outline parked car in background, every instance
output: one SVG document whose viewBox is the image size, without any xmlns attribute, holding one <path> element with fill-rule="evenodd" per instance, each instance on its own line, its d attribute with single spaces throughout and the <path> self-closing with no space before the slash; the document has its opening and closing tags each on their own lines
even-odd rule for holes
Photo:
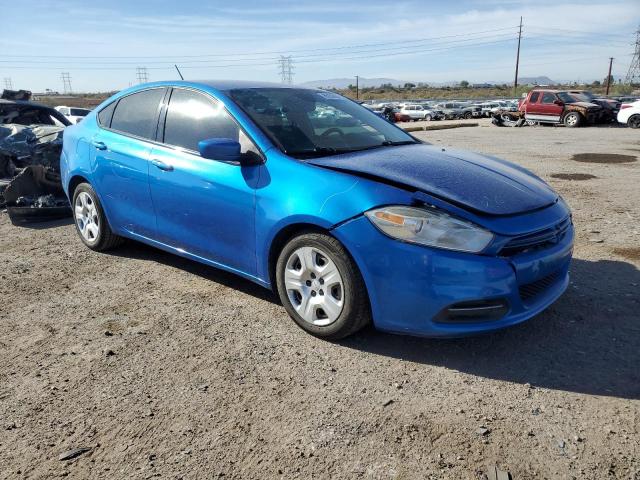
<svg viewBox="0 0 640 480">
<path fill-rule="evenodd" d="M 372 323 L 379 329 L 403 334 L 450 337 L 488 332 L 523 322 L 553 304 L 568 286 L 574 235 L 571 214 L 564 200 L 543 181 L 520 166 L 480 154 L 425 144 L 352 101 L 332 92 L 257 82 L 198 82 L 172 81 L 138 85 L 110 97 L 80 123 L 66 129 L 61 160 L 63 187 L 72 203 L 76 228 L 81 241 L 90 249 L 101 251 L 116 247 L 126 237 L 238 275 L 277 292 L 284 307 L 298 326 L 319 338 L 340 339 Z M 336 110 L 320 122 L 317 111 Z"/>
<path fill-rule="evenodd" d="M 520 112 L 524 113 L 525 119 L 529 122 L 533 122 L 557 124 L 563 124 L 568 127 L 578 127 L 588 123 L 593 123 L 599 119 L 602 115 L 602 107 L 593 103 L 580 101 L 567 91 L 551 89 L 541 89 L 537 88 L 530 91 L 520 104 L 519 108 Z"/>
<path fill-rule="evenodd" d="M 411 120 L 417 121 L 420 120 L 439 120 L 445 115 L 437 110 L 432 110 L 425 106 L 416 104 L 405 104 L 398 112 L 409 116 Z"/>
<path fill-rule="evenodd" d="M 82 120 L 91 110 L 83 108 L 62 106 L 58 106 L 54 108 L 61 113 L 66 117 L 67 117 L 72 124 L 75 124 Z"/>
<path fill-rule="evenodd" d="M 617 121 L 627 125 L 631 128 L 635 129 L 640 128 L 640 100 L 630 103 L 625 103 L 621 104 L 620 109 L 617 115 Z"/>
<path fill-rule="evenodd" d="M 616 99 L 604 97 L 600 97 L 587 90 L 569 90 L 568 92 L 573 95 L 578 95 L 579 101 L 584 101 L 598 105 L 602 107 L 602 116 L 598 121 L 605 122 L 609 122 L 615 119 L 620 108 L 621 102 Z"/>
<path fill-rule="evenodd" d="M 492 114 L 503 108 L 507 108 L 501 105 L 497 102 L 484 102 L 477 105 L 480 108 L 481 116 L 490 117 L 492 116 Z"/>
<path fill-rule="evenodd" d="M 473 118 L 477 118 L 482 116 L 482 111 L 480 107 L 476 105 L 462 105 L 462 118 L 468 119 Z"/>
<path fill-rule="evenodd" d="M 445 120 L 448 120 L 460 118 L 463 118 L 464 112 L 464 105 L 458 102 L 444 102 L 444 103 L 435 104 L 435 108 L 443 112 Z"/>
</svg>

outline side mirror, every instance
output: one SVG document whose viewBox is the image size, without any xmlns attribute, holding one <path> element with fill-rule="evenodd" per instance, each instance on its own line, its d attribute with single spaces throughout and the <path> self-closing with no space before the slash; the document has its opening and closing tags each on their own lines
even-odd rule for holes
<svg viewBox="0 0 640 480">
<path fill-rule="evenodd" d="M 228 138 L 213 138 L 209 139 L 203 140 L 198 143 L 199 151 L 202 157 L 208 159 L 226 162 L 239 162 L 241 158 L 241 146 L 239 142 Z"/>
<path fill-rule="evenodd" d="M 560 106 L 564 106 L 566 104 L 563 101 L 559 100 L 555 100 L 553 103 L 556 105 Z"/>
</svg>

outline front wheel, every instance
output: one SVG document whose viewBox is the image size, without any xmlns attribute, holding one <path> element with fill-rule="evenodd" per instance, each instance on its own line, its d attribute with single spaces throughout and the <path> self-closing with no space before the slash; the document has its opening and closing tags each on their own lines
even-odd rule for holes
<svg viewBox="0 0 640 480">
<path fill-rule="evenodd" d="M 307 233 L 293 238 L 283 249 L 276 264 L 276 279 L 278 294 L 283 305 L 291 317 L 301 328 L 315 336 L 331 340 L 343 338 L 356 332 L 369 323 L 371 319 L 367 292 L 359 270 L 342 245 L 333 237 L 320 233 Z"/>
<path fill-rule="evenodd" d="M 431 121 L 432 119 L 431 115 L 425 115 L 424 120 L 427 121 Z"/>
<path fill-rule="evenodd" d="M 564 116 L 564 124 L 566 127 L 573 128 L 579 127 L 582 123 L 583 118 L 581 114 L 576 112 L 571 112 Z"/>
<path fill-rule="evenodd" d="M 627 123 L 630 128 L 636 129 L 640 128 L 640 115 L 633 115 L 628 119 Z"/>
<path fill-rule="evenodd" d="M 89 248 L 96 251 L 104 251 L 115 247 L 123 242 L 123 238 L 114 234 L 111 230 L 97 195 L 90 184 L 86 183 L 81 183 L 76 188 L 73 194 L 73 216 L 78 234 L 83 243 Z"/>
</svg>

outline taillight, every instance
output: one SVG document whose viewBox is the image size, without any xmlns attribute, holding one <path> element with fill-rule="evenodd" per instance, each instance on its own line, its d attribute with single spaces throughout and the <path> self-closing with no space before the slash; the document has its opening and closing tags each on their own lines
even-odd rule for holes
<svg viewBox="0 0 640 480">
<path fill-rule="evenodd" d="M 632 106 L 632 104 L 623 104 L 620 106 L 620 110 L 627 108 L 633 107 Z"/>
</svg>

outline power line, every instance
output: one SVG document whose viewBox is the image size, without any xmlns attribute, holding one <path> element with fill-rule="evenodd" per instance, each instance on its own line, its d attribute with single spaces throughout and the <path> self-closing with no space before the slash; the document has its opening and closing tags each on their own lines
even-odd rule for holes
<svg viewBox="0 0 640 480">
<path fill-rule="evenodd" d="M 281 55 L 278 61 L 279 68 L 279 72 L 281 77 L 282 83 L 291 85 L 293 82 L 293 61 L 291 55 L 287 56 Z"/>
<path fill-rule="evenodd" d="M 332 57 L 343 55 L 349 55 L 365 53 L 376 53 L 388 51 L 389 52 L 396 51 L 400 52 L 404 51 L 408 48 L 420 48 L 425 45 L 404 45 L 382 48 L 378 48 L 364 47 L 346 51 L 341 53 L 333 52 L 314 53 L 295 55 L 296 59 L 304 58 L 325 57 L 330 55 Z M 509 39 L 513 39 L 513 33 L 508 34 L 486 35 L 471 34 L 466 36 L 466 38 L 457 40 L 449 40 L 441 42 L 432 42 L 431 46 L 445 46 L 476 41 L 493 40 L 506 37 Z M 268 58 L 239 58 L 229 57 L 227 58 L 219 58 L 214 61 L 235 62 L 264 62 Z M 58 59 L 54 61 L 48 60 L 44 61 L 24 60 L 0 60 L 0 63 L 7 63 L 44 64 L 59 63 Z M 91 64 L 104 65 L 126 65 L 135 64 L 139 62 L 121 61 L 114 62 L 94 61 L 84 61 L 83 65 Z M 186 60 L 179 63 L 182 65 L 193 63 L 209 63 L 215 60 Z M 172 61 L 153 61 L 145 63 L 152 64 L 176 64 Z M 412 40 L 412 43 L 425 43 L 426 39 L 418 42 Z M 346 48 L 355 48 L 353 47 L 343 47 Z"/>
<path fill-rule="evenodd" d="M 10 77 L 4 77 L 3 81 L 4 83 L 4 88 L 8 90 L 12 90 L 13 89 L 12 80 Z"/>
<path fill-rule="evenodd" d="M 635 49 L 631 63 L 625 79 L 625 83 L 629 84 L 640 83 L 640 28 L 636 31 Z"/>
<path fill-rule="evenodd" d="M 146 83 L 148 80 L 148 75 L 147 68 L 145 67 L 137 67 L 136 70 L 136 76 L 138 83 Z"/>
<path fill-rule="evenodd" d="M 71 82 L 71 78 L 69 72 L 63 72 L 62 71 L 61 76 L 63 83 L 63 93 L 68 94 L 72 93 Z"/>
<path fill-rule="evenodd" d="M 131 59 L 147 59 L 162 58 L 166 59 L 185 58 L 231 57 L 257 55 L 276 55 L 297 53 L 327 51 L 331 51 L 358 48 L 417 43 L 421 43 L 425 41 L 459 37 L 467 37 L 487 33 L 492 33 L 501 31 L 514 30 L 519 27 L 517 26 L 473 32 L 473 34 L 466 33 L 437 36 L 377 43 L 372 43 L 334 47 L 327 47 L 311 49 L 283 50 L 278 50 L 272 51 L 217 54 L 181 55 L 166 55 L 148 56 L 144 55 L 132 56 L 99 56 L 95 55 L 85 56 L 53 55 L 2 55 L 7 58 L 13 57 L 24 58 L 53 58 L 76 59 L 118 59 L 122 58 Z"/>
</svg>

